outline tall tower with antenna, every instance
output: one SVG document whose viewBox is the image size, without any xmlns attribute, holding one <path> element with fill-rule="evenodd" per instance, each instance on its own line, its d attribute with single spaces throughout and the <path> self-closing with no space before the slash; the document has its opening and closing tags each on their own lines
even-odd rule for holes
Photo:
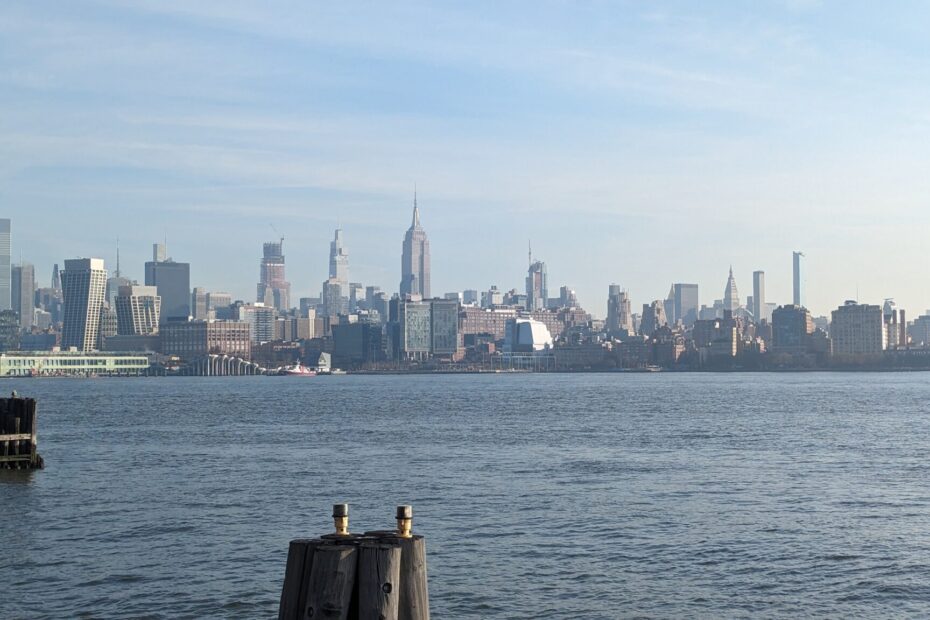
<svg viewBox="0 0 930 620">
<path fill-rule="evenodd" d="M 131 280 L 122 276 L 120 265 L 120 252 L 119 239 L 117 236 L 116 243 L 116 268 L 113 276 L 108 278 L 106 282 L 105 298 L 107 303 L 112 310 L 116 305 L 116 298 L 119 294 L 119 290 L 121 286 L 127 286 L 131 285 Z"/>
<path fill-rule="evenodd" d="M 428 237 L 420 222 L 420 215 L 417 200 L 417 193 L 415 187 L 413 206 L 413 213 L 411 225 L 405 235 L 402 248 L 402 274 L 399 290 L 401 298 L 411 295 L 419 295 L 424 299 L 430 298 L 431 294 L 430 283 L 431 272 L 430 249 Z"/>
</svg>

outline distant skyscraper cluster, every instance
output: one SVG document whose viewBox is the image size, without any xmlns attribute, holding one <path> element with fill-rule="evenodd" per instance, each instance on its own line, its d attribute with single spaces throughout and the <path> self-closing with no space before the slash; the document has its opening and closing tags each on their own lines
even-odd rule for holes
<svg viewBox="0 0 930 620">
<path fill-rule="evenodd" d="M 732 265 L 719 298 L 701 301 L 697 283 L 672 282 L 667 297 L 634 306 L 630 291 L 617 283 L 608 285 L 605 321 L 594 319 L 580 305 L 573 287 L 563 286 L 550 298 L 548 264 L 529 253 L 524 286 L 454 291 L 432 296 L 430 244 L 414 193 L 412 219 L 401 244 L 401 275 L 397 292 L 351 280 L 346 235 L 338 226 L 329 245 L 328 276 L 317 295 L 293 299 L 287 277 L 283 238 L 263 243 L 254 301 L 235 300 L 229 293 L 191 286 L 191 265 L 171 258 L 165 243 L 153 243 L 151 260 L 144 264 L 144 286 L 123 275 L 117 239 L 115 272 L 109 277 L 102 258 L 65 259 L 63 271 L 55 263 L 49 288 L 37 286 L 35 266 L 25 261 L 12 265 L 12 227 L 9 219 L 0 219 L 0 325 L 0 352 L 17 348 L 134 351 L 157 355 L 166 364 L 192 364 L 209 372 L 246 373 L 264 365 L 331 358 L 347 365 L 394 369 L 439 363 L 482 369 L 759 367 L 819 367 L 826 359 L 853 364 L 895 352 L 894 364 L 930 357 L 930 312 L 908 324 L 906 313 L 888 298 L 881 307 L 848 300 L 827 317 L 814 317 L 805 306 L 805 254 L 792 252 L 792 304 L 778 305 L 769 301 L 764 270 L 752 271 L 752 296 L 741 298 Z"/>
</svg>

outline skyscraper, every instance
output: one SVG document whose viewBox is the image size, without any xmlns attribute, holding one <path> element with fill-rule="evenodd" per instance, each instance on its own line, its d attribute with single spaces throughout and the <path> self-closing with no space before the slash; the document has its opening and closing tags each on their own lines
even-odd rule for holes
<svg viewBox="0 0 930 620">
<path fill-rule="evenodd" d="M 772 351 L 778 353 L 804 353 L 810 347 L 810 338 L 814 331 L 813 321 L 809 311 L 802 307 L 791 305 L 779 307 L 772 312 Z"/>
<path fill-rule="evenodd" d="M 697 284 L 676 283 L 673 285 L 674 297 L 674 321 L 680 321 L 686 326 L 690 326 L 697 320 L 700 307 L 699 302 L 699 288 Z"/>
<path fill-rule="evenodd" d="M 607 329 L 610 334 L 615 335 L 624 331 L 628 334 L 633 334 L 633 321 L 629 294 L 618 285 L 612 284 L 609 289 L 607 320 Z"/>
<path fill-rule="evenodd" d="M 153 261 L 145 263 L 145 286 L 156 286 L 162 301 L 161 310 L 161 323 L 163 324 L 171 320 L 187 320 L 191 314 L 190 307 L 191 298 L 190 281 L 190 265 L 168 259 L 164 261 Z"/>
<path fill-rule="evenodd" d="M 731 265 L 724 295 L 724 310 L 732 313 L 736 313 L 740 306 L 739 296 Z"/>
<path fill-rule="evenodd" d="M 0 311 L 7 310 L 12 308 L 11 265 L 11 219 L 0 219 Z"/>
<path fill-rule="evenodd" d="M 161 299 L 158 295 L 156 287 L 148 286 L 129 285 L 120 287 L 115 302 L 115 307 L 117 318 L 117 334 L 128 336 L 146 336 L 158 333 Z"/>
<path fill-rule="evenodd" d="M 547 267 L 545 263 L 539 260 L 530 263 L 526 283 L 527 310 L 531 311 L 542 310 L 546 309 L 548 304 Z"/>
<path fill-rule="evenodd" d="M 324 316 L 334 317 L 340 315 L 348 314 L 349 310 L 349 300 L 346 294 L 346 284 L 334 277 L 327 280 L 323 283 L 321 298 Z"/>
<path fill-rule="evenodd" d="M 283 252 L 283 238 L 278 242 L 268 242 L 263 244 L 263 256 L 260 267 L 260 280 L 257 286 L 257 301 L 281 311 L 287 311 L 290 306 L 290 283 L 286 281 L 285 272 L 285 258 Z"/>
<path fill-rule="evenodd" d="M 18 314 L 21 328 L 27 330 L 31 329 L 34 323 L 35 297 L 35 278 L 34 265 L 27 263 L 13 266 L 11 270 L 11 296 L 12 310 Z"/>
<path fill-rule="evenodd" d="M 430 253 L 429 242 L 425 231 L 421 226 L 417 200 L 415 192 L 412 223 L 406 234 L 403 242 L 402 263 L 401 267 L 402 275 L 400 285 L 400 295 L 402 299 L 409 295 L 419 294 L 424 300 L 430 297 Z"/>
<path fill-rule="evenodd" d="M 760 323 L 764 320 L 769 323 L 771 323 L 770 319 L 767 315 L 765 297 L 765 275 L 763 271 L 753 271 L 753 301 L 751 310 L 756 324 Z"/>
<path fill-rule="evenodd" d="M 806 301 L 804 292 L 803 268 L 802 259 L 806 256 L 800 252 L 793 252 L 793 305 L 797 306 L 804 307 Z"/>
<path fill-rule="evenodd" d="M 848 301 L 831 313 L 830 335 L 833 355 L 856 355 L 879 354 L 886 348 L 886 330 L 884 329 L 882 307 L 877 305 L 860 304 L 854 301 Z"/>
<path fill-rule="evenodd" d="M 153 258 L 152 262 L 164 262 L 168 260 L 167 253 L 167 249 L 166 244 L 160 243 L 153 243 Z"/>
<path fill-rule="evenodd" d="M 576 291 L 568 286 L 562 286 L 560 289 L 559 304 L 561 308 L 567 308 L 578 307 L 579 305 Z"/>
<path fill-rule="evenodd" d="M 665 311 L 665 300 L 656 300 L 649 304 L 644 304 L 640 326 L 640 334 L 644 336 L 652 336 L 658 329 L 667 325 L 667 321 Z"/>
<path fill-rule="evenodd" d="M 102 351 L 107 349 L 106 342 L 108 338 L 118 335 L 118 320 L 116 310 L 108 306 L 105 303 L 100 306 L 100 311 L 97 332 L 97 338 L 95 348 Z"/>
<path fill-rule="evenodd" d="M 340 229 L 336 229 L 333 241 L 330 244 L 329 273 L 329 278 L 334 278 L 340 282 L 344 291 L 348 291 L 349 273 L 348 255 L 343 245 L 343 231 Z"/>
<path fill-rule="evenodd" d="M 103 259 L 92 258 L 65 260 L 65 270 L 60 274 L 63 294 L 63 324 L 61 344 L 62 348 L 75 347 L 81 351 L 93 350 L 97 342 L 101 310 L 103 306 L 107 273 L 104 267 Z"/>
<path fill-rule="evenodd" d="M 122 277 L 120 266 L 120 257 L 118 240 L 117 239 L 116 258 L 116 269 L 113 277 L 108 278 L 106 286 L 106 302 L 111 308 L 115 308 L 115 301 L 120 287 L 130 285 L 131 281 L 127 278 Z"/>
<path fill-rule="evenodd" d="M 321 303 L 323 307 L 323 315 L 332 317 L 349 313 L 349 302 L 350 284 L 348 280 L 349 275 L 348 262 L 348 256 L 343 244 L 343 233 L 342 229 L 336 229 L 333 240 L 330 244 L 329 269 L 329 278 L 323 282 L 321 294 Z"/>
<path fill-rule="evenodd" d="M 212 311 L 215 315 L 218 310 L 228 309 L 232 303 L 232 296 L 230 293 L 222 292 L 207 292 L 207 308 L 208 314 Z"/>
<path fill-rule="evenodd" d="M 670 286 L 670 290 L 667 297 L 663 302 L 664 309 L 666 318 L 669 323 L 674 324 L 677 322 L 677 317 L 675 314 L 675 301 L 676 297 L 674 284 Z"/>
<path fill-rule="evenodd" d="M 192 291 L 191 306 L 192 315 L 195 320 L 207 320 L 209 317 L 209 293 L 204 287 L 194 287 Z"/>
<path fill-rule="evenodd" d="M 609 285 L 606 326 L 608 333 L 614 333 L 619 331 L 620 325 L 619 317 L 620 297 L 622 290 L 620 285 L 613 284 Z"/>
</svg>

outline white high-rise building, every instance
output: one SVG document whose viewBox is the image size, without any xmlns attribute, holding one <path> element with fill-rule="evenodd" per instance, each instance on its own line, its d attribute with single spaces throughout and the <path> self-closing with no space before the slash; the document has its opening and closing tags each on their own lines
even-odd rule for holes
<svg viewBox="0 0 930 620">
<path fill-rule="evenodd" d="M 115 308 L 117 316 L 117 335 L 136 336 L 145 336 L 157 334 L 160 316 L 161 299 L 157 292 L 157 287 L 149 286 L 131 285 L 127 286 L 121 286 L 115 299 Z"/>
<path fill-rule="evenodd" d="M 832 349 L 833 355 L 859 355 L 880 354 L 886 347 L 886 333 L 883 322 L 883 311 L 881 306 L 875 305 L 859 304 L 854 301 L 849 301 L 832 312 L 830 330 Z"/>
<path fill-rule="evenodd" d="M 167 248 L 166 244 L 160 243 L 153 243 L 153 262 L 163 262 L 167 261 Z"/>
<path fill-rule="evenodd" d="M 801 307 L 805 307 L 804 280 L 803 263 L 802 259 L 806 256 L 800 252 L 793 252 L 793 305 Z"/>
<path fill-rule="evenodd" d="M 343 244 L 343 231 L 340 229 L 336 229 L 334 238 L 330 245 L 329 273 L 329 277 L 337 280 L 343 285 L 343 290 L 347 291 L 349 282 L 349 271 L 348 256 Z"/>
<path fill-rule="evenodd" d="M 771 324 L 771 316 L 765 311 L 767 310 L 765 298 L 765 274 L 762 270 L 753 272 L 753 289 L 752 306 L 751 310 L 756 324 L 760 323 L 764 320 Z"/>
<path fill-rule="evenodd" d="M 103 259 L 90 258 L 65 260 L 65 268 L 61 275 L 63 299 L 63 323 L 61 344 L 62 348 L 75 347 L 81 351 L 93 350 L 97 342 L 101 309 L 104 303 L 107 275 Z"/>
<path fill-rule="evenodd" d="M 11 219 L 0 219 L 0 311 L 11 309 L 12 305 L 11 259 Z"/>
</svg>

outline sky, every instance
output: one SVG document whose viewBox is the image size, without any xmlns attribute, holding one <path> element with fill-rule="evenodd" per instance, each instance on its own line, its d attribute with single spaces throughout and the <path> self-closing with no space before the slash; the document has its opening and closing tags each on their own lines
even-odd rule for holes
<svg viewBox="0 0 930 620">
<path fill-rule="evenodd" d="M 171 257 L 191 263 L 192 284 L 253 300 L 263 242 L 283 237 L 292 297 L 317 296 L 328 269 L 328 244 L 336 227 L 343 227 L 352 281 L 398 290 L 402 236 L 410 223 L 414 186 L 432 251 L 432 291 L 524 288 L 528 241 L 548 267 L 550 296 L 568 284 L 591 313 L 604 317 L 609 283 L 629 289 L 634 308 L 667 295 L 671 282 L 697 282 L 703 305 L 721 298 L 731 264 L 741 296 L 751 295 L 752 271 L 766 271 L 767 301 L 791 302 L 791 251 L 807 255 L 807 304 L 815 315 L 825 314 L 849 298 L 875 304 L 890 296 L 913 317 L 930 307 L 926 246 L 930 230 L 930 3 L 796 0 L 709 2 L 540 1 L 344 3 L 216 0 L 88 1 L 4 0 L 0 5 L 0 216 L 13 219 L 13 259 L 35 263 L 40 285 L 49 285 L 52 263 L 79 256 L 102 256 L 113 271 L 118 237 L 123 275 L 142 280 L 153 242 L 166 239 Z"/>
</svg>

